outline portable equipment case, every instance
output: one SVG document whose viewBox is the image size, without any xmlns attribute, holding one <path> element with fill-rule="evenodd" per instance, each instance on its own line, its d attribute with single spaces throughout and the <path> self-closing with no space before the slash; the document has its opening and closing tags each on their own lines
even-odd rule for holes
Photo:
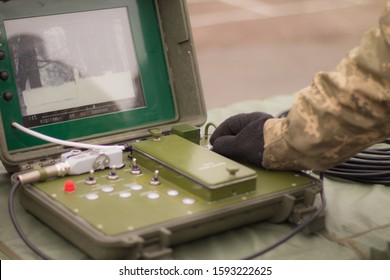
<svg viewBox="0 0 390 280">
<path fill-rule="evenodd" d="M 206 121 L 206 114 L 186 2 L 182 0 L 39 0 L 15 0 L 0 3 L 0 91 L 3 97 L 0 101 L 1 114 L 0 129 L 1 159 L 8 172 L 13 173 L 14 185 L 21 184 L 20 201 L 26 209 L 94 259 L 151 259 L 168 257 L 175 245 L 230 229 L 265 220 L 276 222 L 288 221 L 298 224 L 317 211 L 314 201 L 321 188 L 321 181 L 304 173 L 267 171 L 232 161 L 207 149 L 207 135 L 202 135 L 200 129 Z M 70 143 L 50 143 L 22 131 L 21 125 L 41 134 L 88 145 L 74 148 Z M 322 227 L 321 221 L 316 222 L 313 229 Z"/>
</svg>

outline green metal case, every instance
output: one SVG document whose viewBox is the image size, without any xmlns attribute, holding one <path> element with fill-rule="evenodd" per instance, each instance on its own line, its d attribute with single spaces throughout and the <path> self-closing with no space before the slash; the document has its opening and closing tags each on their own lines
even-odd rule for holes
<svg viewBox="0 0 390 280">
<path fill-rule="evenodd" d="M 155 121 L 104 133 L 71 139 L 96 144 L 111 144 L 124 143 L 132 148 L 123 154 L 124 167 L 99 170 L 86 174 L 67 176 L 23 186 L 20 196 L 21 203 L 30 212 L 94 259 L 152 259 L 169 257 L 175 245 L 249 224 L 266 220 L 277 223 L 287 221 L 298 224 L 315 212 L 314 201 L 322 186 L 320 181 L 304 173 L 267 171 L 232 161 L 209 150 L 199 143 L 200 137 L 199 129 L 207 119 L 187 9 L 185 0 L 109 0 L 97 2 L 105 8 L 109 5 L 118 6 L 128 3 L 147 3 L 155 8 L 161 42 L 175 110 L 175 119 Z M 13 151 L 7 150 L 7 138 L 3 135 L 0 139 L 2 162 L 9 172 L 15 172 L 13 180 L 19 175 L 58 162 L 60 155 L 71 149 L 60 145 L 43 144 Z M 1 12 L 6 5 L 8 11 L 28 10 L 22 3 L 35 6 L 43 3 L 50 9 L 58 8 L 61 14 L 64 10 L 64 1 L 47 0 L 39 1 L 17 1 L 0 2 L 0 16 L 6 17 Z M 83 9 L 94 1 L 78 1 Z M 0 120 L 1 131 L 8 130 Z M 0 28 L 0 38 L 5 32 Z M 324 225 L 319 222 L 317 229 Z"/>
</svg>

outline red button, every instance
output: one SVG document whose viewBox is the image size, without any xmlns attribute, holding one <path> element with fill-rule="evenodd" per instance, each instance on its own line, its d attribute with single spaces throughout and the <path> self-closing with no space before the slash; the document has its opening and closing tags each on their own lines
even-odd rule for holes
<svg viewBox="0 0 390 280">
<path fill-rule="evenodd" d="M 64 191 L 67 192 L 74 192 L 76 189 L 74 182 L 71 180 L 69 180 L 65 182 Z"/>
</svg>

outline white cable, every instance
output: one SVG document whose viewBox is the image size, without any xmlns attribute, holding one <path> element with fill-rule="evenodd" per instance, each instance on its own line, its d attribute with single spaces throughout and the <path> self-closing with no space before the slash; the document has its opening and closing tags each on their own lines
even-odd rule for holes
<svg viewBox="0 0 390 280">
<path fill-rule="evenodd" d="M 126 146 L 120 145 L 98 145 L 83 143 L 68 141 L 63 140 L 51 137 L 32 130 L 25 127 L 15 122 L 12 122 L 12 126 L 16 128 L 25 133 L 43 140 L 48 142 L 57 144 L 67 146 L 78 148 L 93 149 L 110 149 L 114 148 L 124 150 Z"/>
</svg>

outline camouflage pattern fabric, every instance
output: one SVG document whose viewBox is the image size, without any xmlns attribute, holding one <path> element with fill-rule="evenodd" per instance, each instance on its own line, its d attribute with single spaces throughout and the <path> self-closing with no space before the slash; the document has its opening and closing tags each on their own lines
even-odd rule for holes
<svg viewBox="0 0 390 280">
<path fill-rule="evenodd" d="M 264 126 L 264 137 L 265 143 L 262 164 L 267 169 L 314 170 L 321 171 L 329 168 L 346 160 L 360 151 L 390 136 L 390 0 L 376 27 L 370 30 L 363 36 L 359 46 L 351 51 L 332 72 L 321 72 L 316 74 L 311 85 L 299 92 L 287 117 L 278 119 L 269 119 Z"/>
</svg>

